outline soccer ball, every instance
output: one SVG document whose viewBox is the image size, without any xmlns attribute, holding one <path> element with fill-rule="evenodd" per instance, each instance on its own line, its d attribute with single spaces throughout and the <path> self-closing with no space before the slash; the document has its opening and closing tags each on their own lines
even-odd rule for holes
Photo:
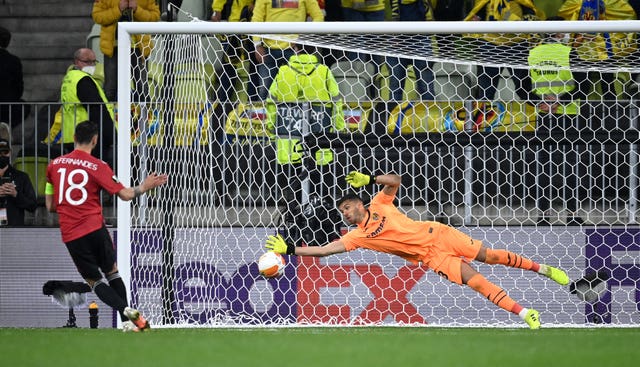
<svg viewBox="0 0 640 367">
<path fill-rule="evenodd" d="M 278 253 L 271 251 L 269 251 L 260 256 L 258 263 L 258 269 L 260 274 L 268 278 L 277 277 L 283 274 L 286 262 L 283 256 Z"/>
</svg>

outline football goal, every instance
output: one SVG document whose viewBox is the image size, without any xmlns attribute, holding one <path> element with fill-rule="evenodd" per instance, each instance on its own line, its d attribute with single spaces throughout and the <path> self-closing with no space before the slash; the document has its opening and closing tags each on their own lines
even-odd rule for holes
<svg viewBox="0 0 640 367">
<path fill-rule="evenodd" d="M 506 267 L 472 264 L 524 306 L 538 309 L 545 326 L 636 325 L 640 322 L 640 228 L 638 224 L 638 96 L 640 57 L 637 41 L 639 21 L 495 22 L 216 23 L 194 22 L 118 23 L 118 43 L 144 48 L 140 35 L 149 35 L 153 41 L 147 58 L 131 57 L 145 52 L 119 53 L 118 68 L 119 86 L 117 174 L 122 182 L 136 184 L 151 171 L 168 173 L 168 184 L 130 203 L 118 202 L 117 218 L 118 264 L 129 285 L 132 303 L 155 325 L 177 326 L 316 325 L 432 325 L 521 327 L 524 323 L 467 288 L 454 285 L 422 267 L 410 265 L 398 257 L 361 250 L 320 259 L 288 257 L 283 276 L 267 279 L 259 275 L 256 261 L 264 251 L 266 236 L 279 232 L 298 246 L 322 246 L 349 230 L 334 207 L 335 200 L 350 191 L 343 177 L 352 170 L 399 174 L 404 178 L 396 200 L 400 209 L 413 219 L 443 222 L 462 229 L 490 247 L 507 249 L 540 262 L 563 268 L 579 286 L 561 287 L 545 278 Z M 367 187 L 353 191 L 369 199 L 380 187 Z M 557 44 L 557 53 L 535 48 L 544 44 Z"/>
</svg>

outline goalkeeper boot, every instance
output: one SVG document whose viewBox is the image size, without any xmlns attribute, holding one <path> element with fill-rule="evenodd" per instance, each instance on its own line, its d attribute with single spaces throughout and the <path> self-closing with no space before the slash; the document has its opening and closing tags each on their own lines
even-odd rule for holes
<svg viewBox="0 0 640 367">
<path fill-rule="evenodd" d="M 125 316 L 127 316 L 136 326 L 140 331 L 143 331 L 150 328 L 150 324 L 149 323 L 141 314 L 138 310 L 128 307 L 126 307 L 124 311 Z"/>
<path fill-rule="evenodd" d="M 131 321 L 125 321 L 124 323 L 123 321 L 122 328 L 123 332 L 140 332 L 140 329 Z"/>
<path fill-rule="evenodd" d="M 546 276 L 554 281 L 559 284 L 563 286 L 569 284 L 569 278 L 567 274 L 562 270 L 558 269 L 548 265 L 540 265 L 540 273 Z"/>
<path fill-rule="evenodd" d="M 525 316 L 524 320 L 532 330 L 539 329 L 540 325 L 539 312 L 533 309 L 529 309 Z"/>
</svg>

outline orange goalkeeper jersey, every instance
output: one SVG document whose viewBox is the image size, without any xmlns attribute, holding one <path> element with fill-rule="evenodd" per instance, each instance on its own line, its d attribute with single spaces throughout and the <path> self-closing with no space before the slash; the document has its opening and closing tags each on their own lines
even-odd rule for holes
<svg viewBox="0 0 640 367">
<path fill-rule="evenodd" d="M 369 214 L 368 218 L 355 229 L 342 236 L 341 240 L 344 244 L 347 251 L 363 248 L 396 255 L 401 257 L 414 264 L 421 262 L 427 264 L 430 256 L 431 249 L 440 231 L 442 224 L 437 222 L 412 220 L 402 213 L 398 209 L 393 203 L 395 195 L 391 196 L 381 191 L 375 195 L 368 208 Z"/>
</svg>

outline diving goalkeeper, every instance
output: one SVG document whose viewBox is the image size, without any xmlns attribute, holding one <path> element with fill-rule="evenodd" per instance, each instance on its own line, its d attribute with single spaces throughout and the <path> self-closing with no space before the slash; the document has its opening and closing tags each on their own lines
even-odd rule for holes
<svg viewBox="0 0 640 367">
<path fill-rule="evenodd" d="M 394 174 L 372 176 L 358 172 L 351 172 L 346 177 L 346 181 L 356 189 L 369 184 L 383 185 L 382 190 L 375 195 L 368 206 L 364 205 L 363 200 L 355 194 L 348 194 L 337 201 L 337 206 L 346 222 L 358 226 L 337 240 L 322 247 L 297 247 L 292 244 L 287 244 L 280 235 L 269 236 L 266 242 L 266 248 L 282 254 L 322 257 L 362 248 L 397 255 L 412 263 L 425 265 L 444 278 L 454 283 L 467 285 L 501 308 L 518 315 L 533 329 L 540 328 L 539 311 L 525 308 L 509 297 L 503 289 L 489 281 L 469 265 L 469 261 L 474 259 L 488 264 L 501 264 L 511 267 L 534 271 L 547 277 L 562 285 L 570 283 L 567 274 L 562 270 L 546 265 L 537 263 L 520 255 L 501 249 L 493 249 L 483 246 L 482 241 L 477 240 L 452 227 L 437 222 L 412 220 L 398 210 L 393 202 L 401 182 L 401 177 Z"/>
</svg>

